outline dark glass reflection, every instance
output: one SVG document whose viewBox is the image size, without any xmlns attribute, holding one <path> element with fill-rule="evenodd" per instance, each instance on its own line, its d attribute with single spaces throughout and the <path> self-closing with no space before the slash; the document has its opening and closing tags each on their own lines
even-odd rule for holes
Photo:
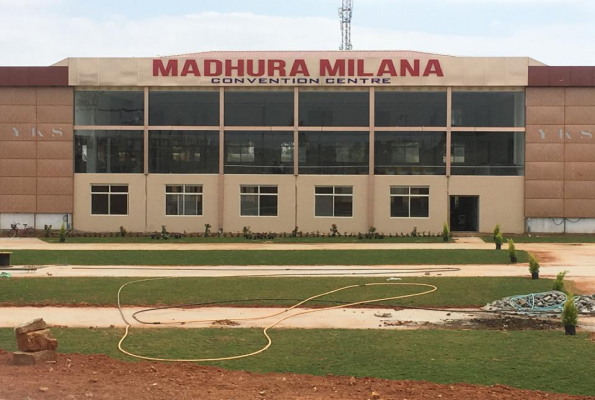
<svg viewBox="0 0 595 400">
<path fill-rule="evenodd" d="M 351 126 L 364 127 L 369 126 L 369 92 L 350 92 L 344 91 L 330 92 L 308 91 L 300 91 L 299 96 L 299 126 L 308 126 L 345 127 Z"/>
<path fill-rule="evenodd" d="M 136 126 L 144 124 L 144 92 L 140 91 L 74 91 L 75 113 L 75 125 L 101 125 L 108 126 L 112 125 L 121 126 L 131 125 Z"/>
<path fill-rule="evenodd" d="M 299 132 L 299 174 L 326 174 L 349 175 L 368 174 L 369 168 L 369 132 Z"/>
<path fill-rule="evenodd" d="M 219 172 L 219 131 L 149 131 L 149 169 L 150 173 L 172 173 L 183 174 L 192 173 L 215 174 Z"/>
<path fill-rule="evenodd" d="M 462 92 L 454 91 L 452 94 L 452 126 L 469 127 L 523 127 L 525 124 L 525 92 Z"/>
<path fill-rule="evenodd" d="M 271 131 L 225 131 L 225 165 L 224 172 L 230 174 L 293 174 L 293 151 L 294 147 L 293 142 L 293 132 Z"/>
<path fill-rule="evenodd" d="M 206 91 L 202 92 L 192 91 L 151 91 L 149 94 L 149 124 L 153 126 L 218 126 L 220 110 L 219 103 L 219 91 Z"/>
<path fill-rule="evenodd" d="M 376 131 L 375 136 L 375 174 L 380 175 L 444 175 L 446 171 L 445 163 L 446 141 L 446 132 L 380 132 Z"/>
<path fill-rule="evenodd" d="M 387 91 L 375 91 L 375 126 L 384 127 L 406 127 L 410 126 L 419 127 L 423 126 L 432 127 L 445 127 L 447 124 L 447 95 L 446 91 L 436 92 Z"/>
<path fill-rule="evenodd" d="M 98 131 L 76 131 L 74 142 L 75 150 L 74 161 L 76 173 L 143 173 L 144 168 L 143 131 Z"/>
<path fill-rule="evenodd" d="M 225 126 L 293 126 L 294 122 L 294 94 L 290 91 L 285 92 L 279 91 L 256 92 L 252 91 L 246 92 L 226 91 L 224 100 L 225 104 Z"/>
<path fill-rule="evenodd" d="M 452 132 L 451 162 L 451 174 L 456 175 L 505 175 L 509 176 L 524 175 L 524 132 Z"/>
</svg>

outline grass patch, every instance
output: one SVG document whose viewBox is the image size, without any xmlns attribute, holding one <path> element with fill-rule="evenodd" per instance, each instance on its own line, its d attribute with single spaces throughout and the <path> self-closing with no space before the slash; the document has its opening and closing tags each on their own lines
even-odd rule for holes
<svg viewBox="0 0 595 400">
<path fill-rule="evenodd" d="M 581 235 L 560 235 L 544 236 L 536 235 L 529 236 L 524 235 L 520 236 L 509 236 L 505 237 L 504 242 L 504 247 L 506 247 L 506 239 L 513 239 L 515 243 L 595 243 L 595 235 L 591 236 Z M 493 236 L 484 236 L 480 238 L 485 242 L 488 243 L 493 243 Z"/>
<path fill-rule="evenodd" d="M 444 243 L 442 237 L 386 237 L 382 240 L 374 239 L 359 239 L 356 237 L 346 237 L 342 236 L 340 237 L 278 237 L 272 240 L 267 239 L 257 240 L 248 240 L 243 237 L 183 237 L 179 239 L 159 240 L 153 240 L 149 237 L 67 237 L 67 243 L 152 243 L 156 244 L 169 243 L 195 243 L 202 244 L 235 243 L 247 244 L 254 243 L 278 243 L 285 244 L 289 243 L 304 244 L 346 243 Z M 47 238 L 41 237 L 40 239 L 48 243 L 55 243 L 59 244 L 59 237 L 53 237 Z"/>
<path fill-rule="evenodd" d="M 122 304 L 131 306 L 172 305 L 192 303 L 229 302 L 224 305 L 291 305 L 308 297 L 345 286 L 375 282 L 386 282 L 386 278 L 341 277 L 229 278 L 196 278 L 185 277 L 142 282 L 126 287 L 122 294 Z M 120 286 L 136 278 L 74 278 L 13 278 L 9 280 L 0 280 L 0 304 L 33 305 L 106 305 L 115 306 L 117 292 Z M 434 284 L 439 290 L 427 295 L 381 303 L 387 305 L 406 305 L 440 307 L 482 306 L 489 302 L 511 295 L 548 291 L 553 283 L 548 279 L 533 280 L 528 278 L 498 277 L 404 277 L 402 282 Z M 327 302 L 350 302 L 422 292 L 426 288 L 402 286 L 378 286 L 356 288 L 336 293 L 308 304 L 315 305 L 333 305 Z"/>
<path fill-rule="evenodd" d="M 528 331 L 510 332 L 488 331 L 451 331 L 429 330 L 407 331 L 353 330 L 311 330 L 283 329 L 271 331 L 273 346 L 263 354 L 245 359 L 209 364 L 232 370 L 245 370 L 260 373 L 285 372 L 312 374 L 322 376 L 329 374 L 361 377 L 365 376 L 398 380 L 422 380 L 445 384 L 462 382 L 486 385 L 503 384 L 518 388 L 582 395 L 595 395 L 593 380 L 595 373 L 595 347 L 584 332 L 575 337 L 566 337 L 562 331 Z M 179 358 L 216 357 L 247 352 L 258 348 L 265 343 L 261 331 L 253 329 L 202 329 L 198 330 L 176 329 L 134 329 L 126 345 L 128 350 L 150 356 Z M 122 329 L 78 329 L 56 328 L 52 330 L 60 343 L 60 351 L 65 353 L 104 354 L 123 360 L 134 361 L 117 351 L 116 344 L 122 333 Z M 0 348 L 15 350 L 14 334 L 11 329 L 0 329 Z M 574 367 L 569 367 L 569 356 Z"/>
<path fill-rule="evenodd" d="M 274 250 L 270 251 L 258 250 L 242 250 L 164 251 L 107 250 L 103 251 L 87 250 L 68 251 L 60 250 L 13 250 L 11 261 L 12 265 L 173 265 L 184 266 L 251 265 L 449 265 L 472 264 L 506 264 L 510 262 L 507 251 L 483 250 L 453 250 L 422 250 Z M 519 262 L 527 262 L 527 252 L 518 251 Z"/>
</svg>

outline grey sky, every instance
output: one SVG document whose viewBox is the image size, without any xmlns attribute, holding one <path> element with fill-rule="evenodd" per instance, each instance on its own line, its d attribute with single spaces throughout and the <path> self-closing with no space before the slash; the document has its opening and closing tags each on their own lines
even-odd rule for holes
<svg viewBox="0 0 595 400">
<path fill-rule="evenodd" d="M 66 57 L 155 56 L 214 50 L 336 50 L 340 42 L 339 22 L 337 12 L 341 0 L 241 0 L 174 0 L 166 1 L 144 0 L 0 0 L 0 65 L 49 65 Z M 529 56 L 551 65 L 595 65 L 595 53 L 592 49 L 592 39 L 595 35 L 595 0 L 354 0 L 353 43 L 356 50 L 414 50 L 444 54 L 476 56 Z"/>
</svg>

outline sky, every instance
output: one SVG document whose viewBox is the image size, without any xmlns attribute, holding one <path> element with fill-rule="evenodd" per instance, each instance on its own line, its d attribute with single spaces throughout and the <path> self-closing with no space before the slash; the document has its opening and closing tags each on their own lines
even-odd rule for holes
<svg viewBox="0 0 595 400">
<path fill-rule="evenodd" d="M 0 66 L 50 65 L 68 57 L 148 57 L 172 55 L 214 50 L 338 50 L 340 43 L 339 0 L 105 0 L 0 0 Z M 592 42 L 595 37 L 595 0 L 354 0 L 352 31 L 353 50 L 409 50 L 461 56 L 528 56 L 550 65 L 595 65 L 595 49 Z"/>
</svg>

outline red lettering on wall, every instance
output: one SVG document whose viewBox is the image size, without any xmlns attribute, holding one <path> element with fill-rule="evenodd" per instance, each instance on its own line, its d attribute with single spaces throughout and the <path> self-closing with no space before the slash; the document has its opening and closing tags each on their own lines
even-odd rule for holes
<svg viewBox="0 0 595 400">
<path fill-rule="evenodd" d="M 153 76 L 178 76 L 178 60 L 170 59 L 172 60 L 167 60 L 167 67 L 164 67 L 163 60 L 159 59 L 153 59 Z"/>
<path fill-rule="evenodd" d="M 380 64 L 378 74 L 378 76 L 382 76 L 386 74 L 388 74 L 391 76 L 398 76 L 397 73 L 396 69 L 392 60 L 388 59 L 383 59 Z"/>
<path fill-rule="evenodd" d="M 439 77 L 443 77 L 444 75 L 442 70 L 441 65 L 439 60 L 433 59 L 434 60 L 429 60 L 424 72 L 423 76 L 426 77 L 432 74 L 434 74 Z"/>
<path fill-rule="evenodd" d="M 336 60 L 334 65 L 331 65 L 330 60 L 326 59 L 320 59 L 320 76 L 345 76 L 345 60 Z"/>
<path fill-rule="evenodd" d="M 181 74 L 181 76 L 186 76 L 189 74 L 191 74 L 195 76 L 201 76 L 199 68 L 197 63 L 196 60 L 195 60 L 190 59 L 185 61 Z"/>
<path fill-rule="evenodd" d="M 298 74 L 300 74 L 304 76 L 310 76 L 310 74 L 307 66 L 305 60 L 301 59 L 296 59 L 293 64 L 290 72 L 290 76 L 295 76 Z"/>
<path fill-rule="evenodd" d="M 254 66 L 254 60 L 247 60 L 247 72 L 248 76 L 254 76 L 259 77 L 264 75 L 265 73 L 265 60 L 257 60 L 258 62 L 258 69 L 255 73 Z"/>
<path fill-rule="evenodd" d="M 354 59 L 350 59 L 348 60 L 347 61 L 347 75 L 352 77 L 355 76 L 356 73 L 355 68 L 355 61 Z"/>
<path fill-rule="evenodd" d="M 406 76 L 409 72 L 410 76 L 419 77 L 420 75 L 420 61 L 421 60 L 418 59 L 414 60 L 414 64 L 412 67 L 408 60 L 401 60 L 400 63 L 400 72 L 401 76 Z"/>
<path fill-rule="evenodd" d="M 365 69 L 365 60 L 361 59 L 358 59 L 357 62 L 357 76 L 372 76 L 375 74 L 368 72 L 366 72 Z"/>
<path fill-rule="evenodd" d="M 278 76 L 286 76 L 286 72 L 285 68 L 287 63 L 283 60 L 268 60 L 268 76 L 276 76 L 275 72 L 277 71 L 278 72 Z"/>
<path fill-rule="evenodd" d="M 204 75 L 207 76 L 218 76 L 222 75 L 223 67 L 223 63 L 219 60 L 208 59 L 204 61 Z"/>
<path fill-rule="evenodd" d="M 244 76 L 244 60 L 239 59 L 241 60 L 237 60 L 237 65 L 233 65 L 233 60 L 225 60 L 225 76 L 231 76 L 233 71 L 237 71 L 237 76 L 241 77 Z"/>
</svg>

